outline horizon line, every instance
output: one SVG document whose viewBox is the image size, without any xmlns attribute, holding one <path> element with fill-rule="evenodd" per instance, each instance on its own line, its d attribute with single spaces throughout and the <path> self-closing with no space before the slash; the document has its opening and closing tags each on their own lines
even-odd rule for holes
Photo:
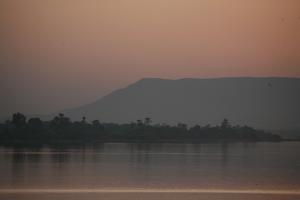
<svg viewBox="0 0 300 200">
<path fill-rule="evenodd" d="M 66 193 L 70 194 L 71 193 L 75 194 L 82 193 L 147 193 L 172 193 L 207 194 L 251 194 L 274 195 L 300 195 L 300 189 L 281 190 L 271 189 L 233 189 L 160 189 L 154 188 L 150 189 L 142 188 L 114 188 L 92 189 L 71 189 L 67 188 L 57 189 L 41 189 L 36 188 L 32 189 L 0 189 L 0 194 L 14 194 L 19 193 L 17 194 L 40 193 L 54 193 L 59 194 Z"/>
</svg>

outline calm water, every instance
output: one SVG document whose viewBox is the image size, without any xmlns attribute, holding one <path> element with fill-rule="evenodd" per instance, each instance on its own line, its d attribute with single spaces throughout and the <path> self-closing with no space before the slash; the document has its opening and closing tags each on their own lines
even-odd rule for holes
<svg viewBox="0 0 300 200">
<path fill-rule="evenodd" d="M 219 143 L 197 144 L 105 144 L 89 145 L 78 147 L 48 147 L 22 148 L 0 147 L 0 199 L 84 199 L 194 199 L 291 199 L 300 199 L 300 143 L 292 142 L 284 142 L 280 143 Z"/>
</svg>

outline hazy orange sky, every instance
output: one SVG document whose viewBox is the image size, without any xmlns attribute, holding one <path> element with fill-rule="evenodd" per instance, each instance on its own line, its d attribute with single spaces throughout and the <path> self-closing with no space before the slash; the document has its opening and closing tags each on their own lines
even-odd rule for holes
<svg viewBox="0 0 300 200">
<path fill-rule="evenodd" d="M 9 113 L 19 111 L 27 113 L 49 113 L 91 102 L 115 89 L 126 85 L 144 77 L 176 78 L 199 77 L 255 76 L 273 76 L 300 77 L 300 0 L 294 0 L 0 0 L 0 89 L 1 93 L 0 116 L 4 116 Z"/>
</svg>

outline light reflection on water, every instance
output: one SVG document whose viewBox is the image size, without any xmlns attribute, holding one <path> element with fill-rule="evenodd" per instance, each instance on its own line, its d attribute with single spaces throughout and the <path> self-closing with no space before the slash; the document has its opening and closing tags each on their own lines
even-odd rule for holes
<svg viewBox="0 0 300 200">
<path fill-rule="evenodd" d="M 83 194 L 80 193 L 76 194 L 7 194 L 1 196 L 3 200 L 54 200 L 52 199 L 61 200 L 120 200 L 158 200 L 156 199 L 163 200 L 299 200 L 299 195 L 267 195 L 255 194 L 251 195 L 231 194 L 184 194 L 186 193 L 180 194 L 176 193 L 176 194 L 171 193 L 159 194 L 152 193 L 150 194 L 136 193 L 126 194 L 118 193 L 114 194 L 114 193 L 90 194 Z"/>
<path fill-rule="evenodd" d="M 79 189 L 127 188 L 166 189 L 175 189 L 179 190 L 188 189 L 194 189 L 224 190 L 228 191 L 233 190 L 243 191 L 254 190 L 273 190 L 300 191 L 300 143 L 288 142 L 280 143 L 216 143 L 194 144 L 147 144 L 143 143 L 127 144 L 97 144 L 81 146 L 61 146 L 13 147 L 0 147 L 0 190 L 7 189 Z"/>
</svg>

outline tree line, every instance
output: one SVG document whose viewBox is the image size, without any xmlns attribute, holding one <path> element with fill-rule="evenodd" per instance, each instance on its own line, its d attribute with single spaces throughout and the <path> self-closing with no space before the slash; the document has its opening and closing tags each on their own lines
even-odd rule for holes
<svg viewBox="0 0 300 200">
<path fill-rule="evenodd" d="M 80 121 L 73 121 L 61 113 L 53 118 L 52 120 L 44 121 L 36 117 L 30 118 L 29 121 L 23 113 L 14 113 L 11 118 L 4 123 L 0 123 L 0 137 L 1 141 L 39 141 L 43 142 L 52 141 L 63 141 L 67 140 L 72 141 L 77 141 L 130 142 L 136 141 L 155 142 L 190 142 L 213 141 L 280 141 L 282 137 L 262 130 L 258 130 L 248 126 L 232 126 L 228 120 L 224 119 L 220 125 L 213 126 L 209 125 L 202 126 L 198 125 L 190 127 L 183 123 L 178 123 L 177 125 L 157 124 L 152 124 L 152 119 L 148 117 L 142 120 L 138 120 L 135 122 L 121 124 L 113 123 L 102 123 L 98 120 L 94 120 L 89 123 L 84 116 Z"/>
</svg>

